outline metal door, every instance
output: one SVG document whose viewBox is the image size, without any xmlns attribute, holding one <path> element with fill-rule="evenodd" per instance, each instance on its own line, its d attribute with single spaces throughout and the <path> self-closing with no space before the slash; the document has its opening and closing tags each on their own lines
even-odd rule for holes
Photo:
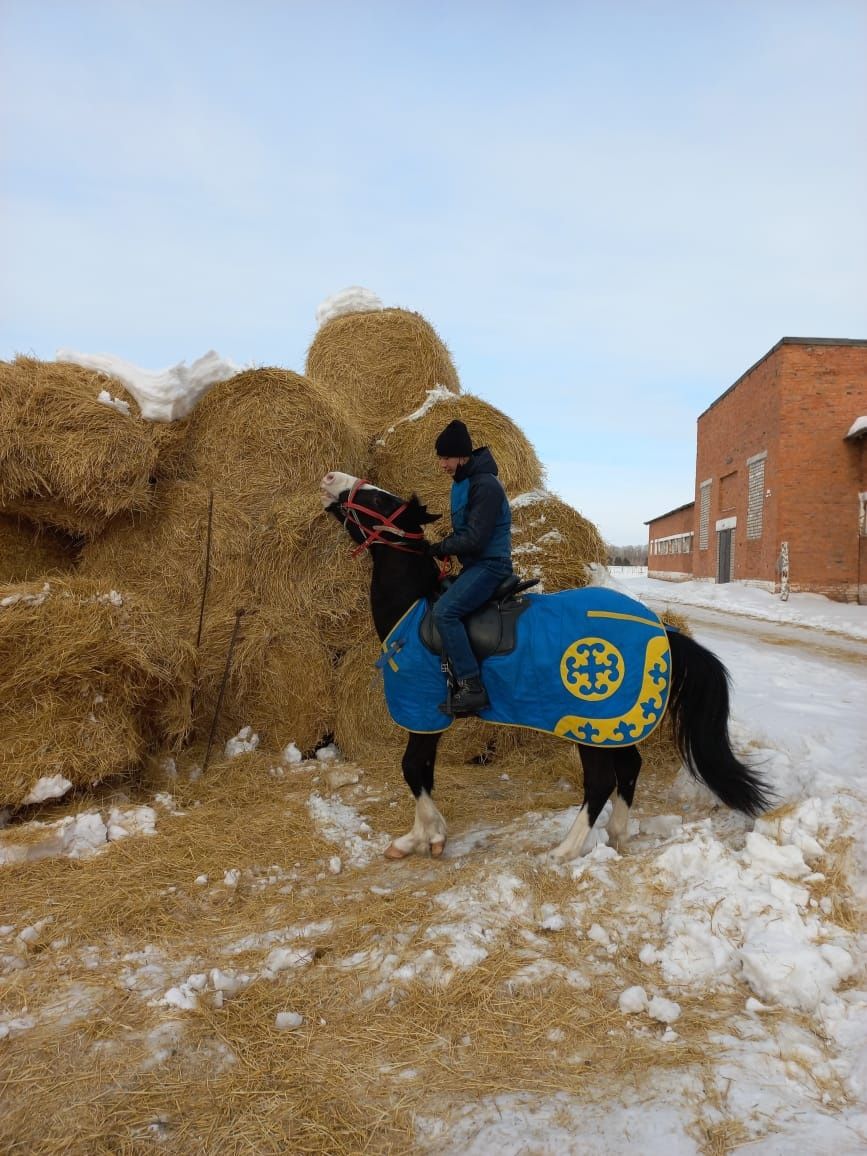
<svg viewBox="0 0 867 1156">
<path fill-rule="evenodd" d="M 717 583 L 729 583 L 732 578 L 732 544 L 733 528 L 717 531 L 718 545 L 718 564 Z"/>
</svg>

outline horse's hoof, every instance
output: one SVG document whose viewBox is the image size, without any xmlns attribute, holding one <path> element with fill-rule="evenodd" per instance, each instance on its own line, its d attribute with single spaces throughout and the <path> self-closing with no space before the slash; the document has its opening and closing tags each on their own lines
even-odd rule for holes
<svg viewBox="0 0 867 1156">
<path fill-rule="evenodd" d="M 443 854 L 445 845 L 445 841 L 430 842 L 430 853 L 432 858 L 440 858 Z"/>
<path fill-rule="evenodd" d="M 395 843 L 391 843 L 386 849 L 384 853 L 384 857 L 390 860 L 400 860 L 408 856 L 409 852 L 401 850 Z"/>
</svg>

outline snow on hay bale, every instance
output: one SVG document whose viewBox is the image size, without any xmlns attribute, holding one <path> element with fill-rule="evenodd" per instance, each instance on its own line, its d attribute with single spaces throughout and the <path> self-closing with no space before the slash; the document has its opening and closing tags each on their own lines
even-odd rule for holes
<svg viewBox="0 0 867 1156">
<path fill-rule="evenodd" d="M 450 395 L 442 391 L 428 405 L 384 430 L 374 444 L 370 479 L 387 490 L 405 496 L 415 491 L 431 511 L 448 515 L 451 480 L 440 468 L 434 447 L 436 437 L 451 420 L 458 419 L 466 423 L 475 447 L 488 446 L 496 459 L 500 478 L 508 495 L 513 496 L 542 487 L 543 470 L 534 448 L 515 422 L 493 406 L 470 394 Z"/>
<path fill-rule="evenodd" d="M 189 418 L 184 477 L 214 491 L 221 500 L 232 504 L 250 520 L 251 529 L 279 497 L 299 491 L 317 492 L 320 478 L 339 461 L 348 472 L 362 473 L 367 463 L 363 437 L 346 418 L 328 389 L 285 368 L 250 369 L 212 387 Z"/>
<path fill-rule="evenodd" d="M 597 528 L 576 510 L 551 492 L 539 489 L 520 494 L 511 501 L 513 522 L 512 531 L 513 563 L 521 578 L 540 578 L 537 591 L 554 592 L 586 586 L 590 580 L 589 564 L 605 564 L 607 556 L 606 546 Z"/>
<path fill-rule="evenodd" d="M 332 728 L 334 708 L 333 666 L 331 656 L 314 623 L 280 608 L 256 607 L 241 617 L 215 735 L 221 743 L 248 725 L 258 735 L 263 747 L 278 751 L 293 741 L 300 750 L 312 751 Z M 221 609 L 206 615 L 199 661 L 199 672 L 195 696 L 194 721 L 198 735 L 208 736 L 215 714 L 236 618 Z"/>
<path fill-rule="evenodd" d="M 120 383 L 79 366 L 20 357 L 0 364 L 0 510 L 23 515 L 40 524 L 50 525 L 73 534 L 95 534 L 121 512 L 147 510 L 151 501 L 151 479 L 165 472 L 180 431 L 164 425 L 158 427 L 141 419 L 133 400 Z"/>
<path fill-rule="evenodd" d="M 121 596 L 97 582 L 75 577 L 0 587 L 0 805 L 21 805 L 40 777 L 61 776 L 73 786 L 92 784 L 136 767 L 150 746 L 173 744 L 182 738 L 190 722 L 187 689 L 192 683 L 192 648 L 163 626 L 159 616 L 144 603 Z"/>
<path fill-rule="evenodd" d="M 38 527 L 22 518 L 0 514 L 0 583 L 17 583 L 44 576 L 58 575 L 73 568 L 77 558 L 76 541 L 46 527 Z"/>
<path fill-rule="evenodd" d="M 420 314 L 395 308 L 335 315 L 321 326 L 308 351 L 305 373 L 331 391 L 341 407 L 368 439 L 374 437 L 397 415 L 409 413 L 424 403 L 428 392 L 437 388 L 456 394 L 460 388 L 459 379 L 448 350 L 429 323 Z"/>
</svg>

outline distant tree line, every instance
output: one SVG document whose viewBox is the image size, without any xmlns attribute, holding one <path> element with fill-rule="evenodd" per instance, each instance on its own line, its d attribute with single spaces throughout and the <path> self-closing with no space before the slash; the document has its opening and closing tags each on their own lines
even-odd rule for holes
<svg viewBox="0 0 867 1156">
<path fill-rule="evenodd" d="M 648 548 L 646 543 L 642 545 L 617 546 L 610 544 L 606 544 L 608 553 L 608 565 L 621 566 L 642 566 L 647 564 L 648 556 Z"/>
</svg>

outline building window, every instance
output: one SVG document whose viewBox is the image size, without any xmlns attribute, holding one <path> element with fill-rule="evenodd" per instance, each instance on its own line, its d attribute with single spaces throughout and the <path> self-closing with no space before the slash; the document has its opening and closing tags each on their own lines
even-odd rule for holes
<svg viewBox="0 0 867 1156">
<path fill-rule="evenodd" d="M 746 532 L 748 539 L 758 539 L 762 537 L 763 521 L 763 511 L 765 480 L 765 462 L 767 454 L 763 453 L 748 460 L 748 503 Z"/>
<path fill-rule="evenodd" d="M 700 551 L 708 549 L 709 541 L 709 524 L 710 502 L 712 479 L 701 483 L 700 490 L 699 546 Z"/>
<path fill-rule="evenodd" d="M 689 532 L 652 540 L 650 552 L 655 555 L 687 554 L 691 553 L 693 533 Z"/>
</svg>

